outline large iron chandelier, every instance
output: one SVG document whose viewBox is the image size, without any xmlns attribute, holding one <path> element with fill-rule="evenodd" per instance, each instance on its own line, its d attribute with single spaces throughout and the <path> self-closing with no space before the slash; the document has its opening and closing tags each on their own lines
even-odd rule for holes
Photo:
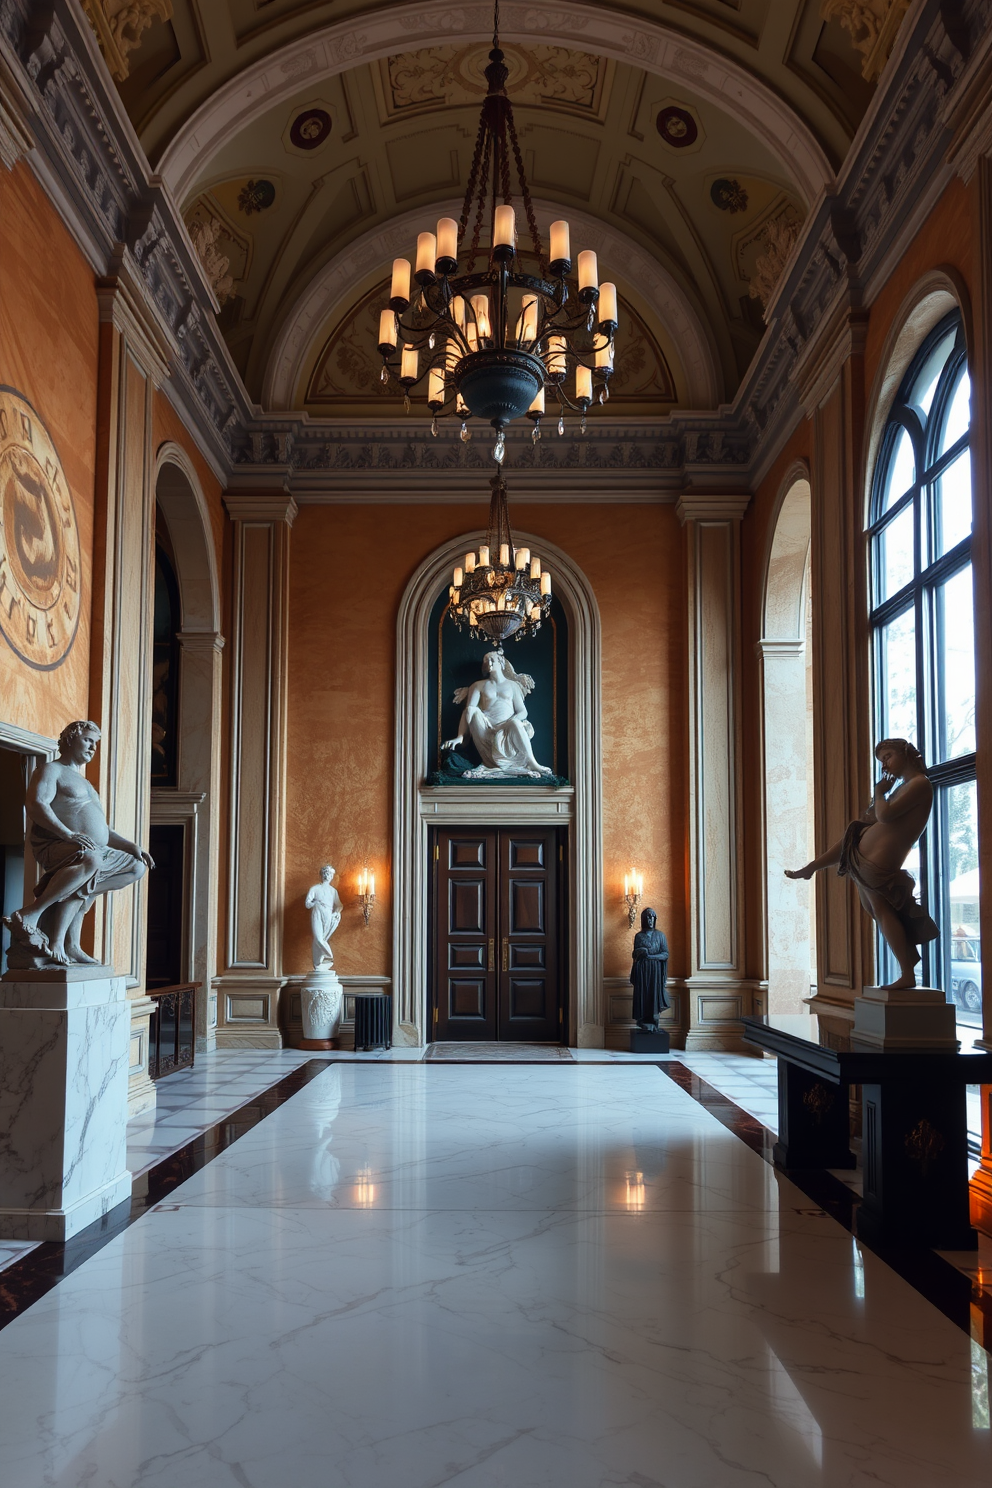
<svg viewBox="0 0 992 1488">
<path fill-rule="evenodd" d="M 472 416 L 489 420 L 497 432 L 494 459 L 503 462 L 505 426 L 526 412 L 534 423 L 533 438 L 539 438 L 547 391 L 554 393 L 560 407 L 558 430 L 563 434 L 565 408 L 581 413 L 583 429 L 596 384 L 601 403 L 608 395 L 618 320 L 616 286 L 599 282 L 596 252 L 579 252 L 577 282 L 570 280 L 572 265 L 568 222 L 561 220 L 551 224 L 549 260 L 546 265 L 510 103 L 505 90 L 508 72 L 499 43 L 499 0 L 494 8 L 493 46 L 485 73 L 488 84 L 460 220 L 440 218 L 436 232 L 419 233 L 414 270 L 406 257 L 394 260 L 389 307 L 381 311 L 378 348 L 383 357 L 382 380 L 394 377 L 403 388 L 408 411 L 411 391 L 425 379 L 435 435 L 439 416 L 453 414 L 462 420 L 462 439 L 469 437 L 465 421 Z M 511 191 L 511 154 L 539 275 L 515 272 L 516 220 Z M 475 273 L 484 219 L 489 223 L 489 267 Z M 572 393 L 565 391 L 570 369 L 575 369 Z M 458 275 L 460 248 L 467 272 Z"/>
<path fill-rule="evenodd" d="M 467 629 L 471 635 L 500 644 L 511 636 L 520 639 L 537 631 L 551 606 L 551 573 L 542 569 L 541 561 L 526 548 L 514 548 L 509 522 L 505 484 L 501 471 L 491 478 L 492 493 L 486 545 L 465 555 L 464 564 L 455 567 L 449 594 L 448 613 L 460 629 Z"/>
</svg>

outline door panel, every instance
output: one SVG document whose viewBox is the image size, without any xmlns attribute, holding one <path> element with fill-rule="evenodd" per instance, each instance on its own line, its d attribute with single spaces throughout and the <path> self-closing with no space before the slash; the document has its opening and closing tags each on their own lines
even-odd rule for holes
<svg viewBox="0 0 992 1488">
<path fill-rule="evenodd" d="M 497 901 L 496 889 L 497 837 L 494 832 L 463 831 L 438 833 L 435 855 L 436 866 L 434 977 L 434 1038 L 443 1040 L 497 1039 L 497 974 L 495 968 Z"/>
<path fill-rule="evenodd" d="M 489 831 L 439 829 L 435 837 L 434 946 L 433 968 L 434 1036 L 436 1040 L 510 1040 L 557 1043 L 563 1035 L 562 1003 L 559 985 L 560 884 L 559 839 L 557 828 L 512 829 Z"/>
<path fill-rule="evenodd" d="M 558 956 L 557 831 L 553 828 L 530 829 L 505 829 L 501 835 L 500 915 L 503 950 L 499 997 L 500 1039 L 556 1043 L 562 1035 L 559 1017 Z"/>
</svg>

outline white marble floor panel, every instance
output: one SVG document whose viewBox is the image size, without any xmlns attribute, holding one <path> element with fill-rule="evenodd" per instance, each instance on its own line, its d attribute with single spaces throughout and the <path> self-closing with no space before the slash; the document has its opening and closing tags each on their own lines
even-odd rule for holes
<svg viewBox="0 0 992 1488">
<path fill-rule="evenodd" d="M 0 1333 L 0 1433 L 3 1488 L 603 1488 L 987 1488 L 992 1476 L 987 1357 L 961 1332 L 655 1068 L 370 1065 L 334 1065 Z M 514 1160 L 532 1179 L 518 1192 L 510 1181 Z"/>
</svg>

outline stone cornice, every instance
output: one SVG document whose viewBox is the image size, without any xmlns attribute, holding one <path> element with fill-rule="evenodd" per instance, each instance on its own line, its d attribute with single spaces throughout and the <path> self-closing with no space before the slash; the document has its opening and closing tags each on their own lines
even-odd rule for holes
<svg viewBox="0 0 992 1488">
<path fill-rule="evenodd" d="M 751 499 L 746 493 L 734 496 L 723 494 L 685 493 L 679 498 L 676 508 L 677 515 L 682 526 L 691 521 L 739 521 L 743 516 Z"/>
<path fill-rule="evenodd" d="M 291 528 L 298 512 L 297 503 L 287 491 L 271 490 L 263 491 L 230 490 L 225 494 L 224 503 L 232 520 L 243 522 L 281 524 Z"/>
<path fill-rule="evenodd" d="M 77 0 L 0 0 L 0 161 L 27 159 L 114 300 L 141 330 L 153 370 L 219 478 L 255 489 L 291 488 L 301 501 L 461 499 L 491 467 L 486 430 L 465 447 L 449 432 L 432 441 L 425 419 L 388 427 L 313 420 L 304 415 L 262 415 L 252 405 L 216 322 L 216 306 L 171 194 L 150 169 Z M 537 448 L 528 444 L 528 430 L 511 438 L 507 465 L 520 489 L 548 500 L 674 500 L 687 489 L 738 493 L 766 470 L 842 358 L 859 316 L 956 170 L 967 179 L 980 155 L 992 147 L 987 101 L 992 90 L 992 0 L 922 0 L 911 10 L 834 190 L 816 202 L 768 308 L 769 326 L 731 406 L 701 414 L 674 414 L 650 424 L 593 421 L 586 439 L 570 431 L 562 442 L 549 428 Z"/>
</svg>

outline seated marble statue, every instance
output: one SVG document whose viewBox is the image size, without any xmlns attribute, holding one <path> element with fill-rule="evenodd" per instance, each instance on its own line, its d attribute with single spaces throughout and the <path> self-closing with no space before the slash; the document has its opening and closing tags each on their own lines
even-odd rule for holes
<svg viewBox="0 0 992 1488">
<path fill-rule="evenodd" d="M 9 970 L 34 969 L 78 963 L 97 964 L 80 946 L 81 921 L 97 896 L 136 883 L 154 864 L 149 854 L 108 827 L 98 794 L 82 773 L 94 756 L 101 734 L 97 725 L 86 720 L 69 723 L 60 735 L 58 757 L 39 766 L 32 775 L 26 798 L 30 847 L 43 874 L 34 890 L 35 902 L 3 919 L 12 936 L 7 958 Z"/>
<path fill-rule="evenodd" d="M 641 930 L 635 936 L 633 948 L 630 981 L 633 987 L 632 1015 L 642 1032 L 657 1033 L 659 1014 L 670 1006 L 667 994 L 667 966 L 669 954 L 666 936 L 656 928 L 657 916 L 653 908 L 645 908 L 641 915 Z"/>
<path fill-rule="evenodd" d="M 923 833 L 932 810 L 933 792 L 920 752 L 905 739 L 895 738 L 881 741 L 874 751 L 883 771 L 873 790 L 873 800 L 862 816 L 849 824 L 842 839 L 799 870 L 785 870 L 789 879 L 810 879 L 817 871 L 836 865 L 838 874 L 848 876 L 855 882 L 863 908 L 873 919 L 899 965 L 900 974 L 887 990 L 909 989 L 915 985 L 915 967 L 921 958 L 916 947 L 938 938 L 938 927 L 914 897 L 915 882 L 903 866 L 908 853 Z"/>
<path fill-rule="evenodd" d="M 453 702 L 465 704 L 457 736 L 442 745 L 445 752 L 457 749 L 468 733 L 479 754 L 482 764 L 467 771 L 463 778 L 491 779 L 506 775 L 538 778 L 552 775 L 553 771 L 536 760 L 531 743 L 534 731 L 529 721 L 524 699 L 534 688 L 533 678 L 516 673 L 501 651 L 490 651 L 483 657 L 483 677 L 470 686 L 456 689 Z"/>
</svg>

